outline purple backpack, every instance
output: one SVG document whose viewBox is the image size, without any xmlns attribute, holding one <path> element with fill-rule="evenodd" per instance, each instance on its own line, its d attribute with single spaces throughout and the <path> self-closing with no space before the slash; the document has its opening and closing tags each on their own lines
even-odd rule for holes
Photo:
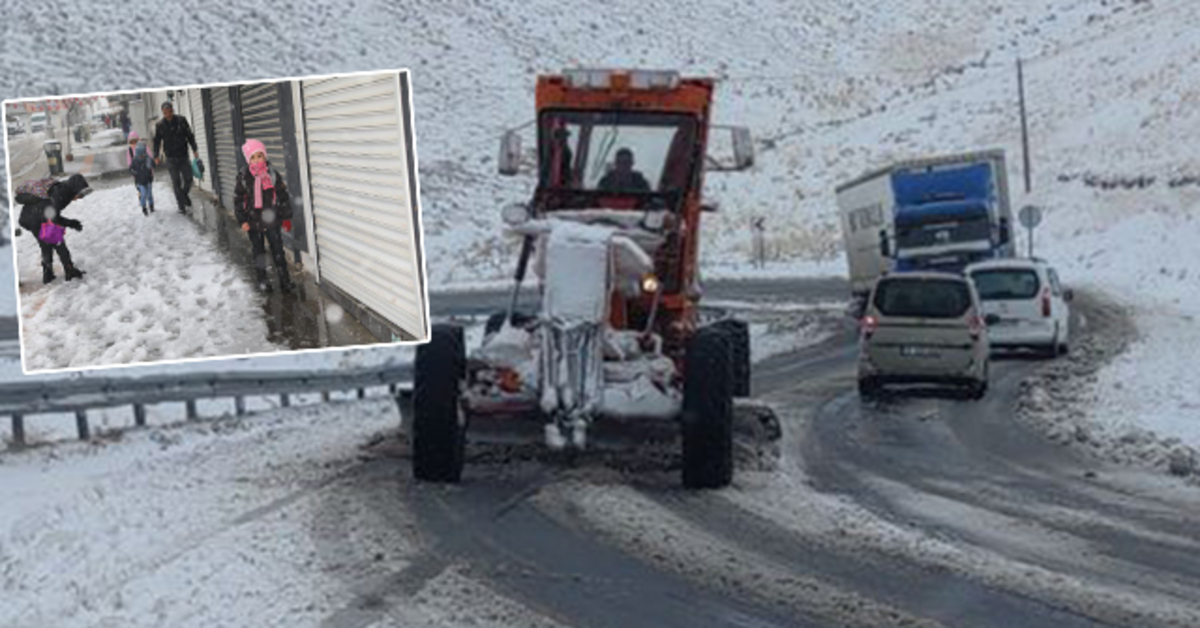
<svg viewBox="0 0 1200 628">
<path fill-rule="evenodd" d="M 65 228 L 52 222 L 48 221 L 41 225 L 38 239 L 46 244 L 57 245 L 62 243 L 65 235 Z"/>
</svg>

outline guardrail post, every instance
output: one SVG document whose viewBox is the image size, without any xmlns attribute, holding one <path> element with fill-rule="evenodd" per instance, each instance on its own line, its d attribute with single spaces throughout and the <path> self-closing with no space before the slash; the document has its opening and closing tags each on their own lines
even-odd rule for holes
<svg viewBox="0 0 1200 628">
<path fill-rule="evenodd" d="M 331 399 L 330 392 L 326 390 L 321 392 L 322 401 L 325 403 L 329 403 Z"/>
<path fill-rule="evenodd" d="M 398 385 L 396 383 L 392 383 L 388 385 L 388 389 L 389 393 L 391 396 L 395 396 L 397 392 Z"/>
<path fill-rule="evenodd" d="M 90 431 L 86 409 L 75 410 L 77 428 L 79 439 L 85 441 L 90 439 Z"/>
<path fill-rule="evenodd" d="M 365 389 L 363 388 L 358 388 L 357 391 L 357 397 L 360 401 L 361 400 L 365 398 Z"/>
<path fill-rule="evenodd" d="M 244 416 L 246 413 L 245 397 L 241 396 L 237 396 L 235 399 L 235 404 L 236 412 L 237 416 Z"/>
<path fill-rule="evenodd" d="M 23 448 L 26 444 L 26 440 L 23 416 L 19 414 L 13 414 L 11 417 L 12 444 L 17 448 Z"/>
<path fill-rule="evenodd" d="M 290 407 L 290 395 L 287 393 L 283 393 L 280 395 L 281 407 Z"/>
<path fill-rule="evenodd" d="M 186 401 L 186 418 L 189 420 L 194 420 L 198 418 L 196 403 L 195 399 L 190 399 Z"/>
<path fill-rule="evenodd" d="M 133 408 L 134 410 L 134 415 L 135 425 L 138 427 L 144 427 L 146 424 L 146 412 L 144 404 L 134 404 Z"/>
</svg>

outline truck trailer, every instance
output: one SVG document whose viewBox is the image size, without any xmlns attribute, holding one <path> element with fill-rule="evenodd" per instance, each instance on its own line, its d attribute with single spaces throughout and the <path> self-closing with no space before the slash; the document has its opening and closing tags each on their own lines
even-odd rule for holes
<svg viewBox="0 0 1200 628">
<path fill-rule="evenodd" d="M 1011 236 L 1012 212 L 1009 199 L 1005 155 L 1001 149 L 903 161 L 865 174 L 836 188 L 852 291 L 856 297 L 864 299 L 878 277 L 889 271 L 932 270 L 959 272 L 967 265 L 980 260 L 1013 257 L 1013 246 Z"/>
</svg>

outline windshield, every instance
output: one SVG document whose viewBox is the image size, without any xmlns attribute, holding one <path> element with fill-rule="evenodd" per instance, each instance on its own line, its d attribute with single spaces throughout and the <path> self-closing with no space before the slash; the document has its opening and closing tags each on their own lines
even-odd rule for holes
<svg viewBox="0 0 1200 628">
<path fill-rule="evenodd" d="M 541 149 L 539 157 L 541 186 L 550 189 L 623 193 L 660 193 L 681 191 L 690 185 L 695 165 L 695 121 L 691 116 L 657 113 L 597 111 L 547 111 L 541 115 L 539 134 Z"/>
<path fill-rule="evenodd" d="M 940 220 L 934 223 L 897 226 L 897 246 L 902 249 L 908 249 L 941 246 L 958 243 L 989 240 L 991 233 L 988 218 L 982 217 L 960 221 L 950 221 Z"/>
<path fill-rule="evenodd" d="M 1032 299 L 1036 297 L 1040 288 L 1040 283 L 1036 272 L 1026 269 L 998 269 L 973 272 L 972 276 L 981 300 Z"/>
<path fill-rule="evenodd" d="M 955 318 L 963 315 L 971 305 L 971 297 L 967 284 L 963 281 L 948 279 L 883 279 L 877 286 L 873 303 L 884 316 L 934 318 Z"/>
</svg>

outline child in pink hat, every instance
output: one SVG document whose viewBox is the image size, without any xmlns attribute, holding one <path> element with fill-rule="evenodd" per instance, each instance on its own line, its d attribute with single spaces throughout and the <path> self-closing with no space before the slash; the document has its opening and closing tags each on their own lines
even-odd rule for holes
<svg viewBox="0 0 1200 628">
<path fill-rule="evenodd" d="M 281 230 L 290 232 L 292 228 L 292 209 L 283 178 L 277 171 L 270 167 L 265 146 L 261 141 L 250 139 L 241 147 L 247 166 L 240 170 L 237 179 L 234 197 L 234 209 L 237 220 L 249 235 L 254 253 L 258 287 L 265 292 L 271 292 L 271 287 L 266 269 L 266 243 L 270 246 L 271 254 L 279 279 L 281 292 L 290 292 L 294 288 L 289 276 Z"/>
</svg>

